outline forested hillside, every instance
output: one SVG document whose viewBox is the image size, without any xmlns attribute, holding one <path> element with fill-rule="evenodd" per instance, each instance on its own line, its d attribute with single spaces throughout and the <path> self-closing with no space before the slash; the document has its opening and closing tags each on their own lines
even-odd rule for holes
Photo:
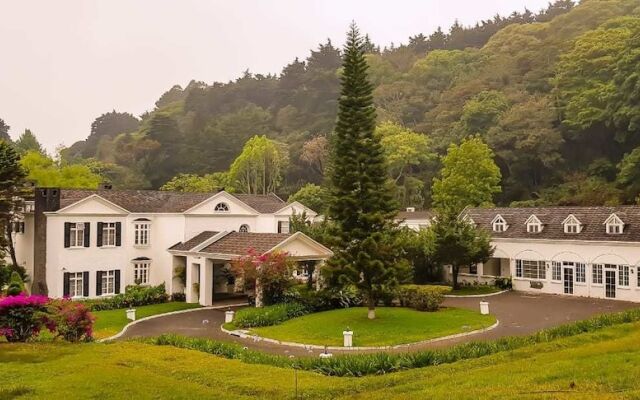
<svg viewBox="0 0 640 400">
<path fill-rule="evenodd" d="M 634 202 L 640 191 L 640 0 L 585 0 L 574 6 L 570 0 L 560 0 L 538 13 L 527 11 L 480 22 L 474 27 L 451 26 L 450 31 L 413 36 L 406 45 L 382 49 L 370 40 L 368 59 L 380 130 L 389 160 L 389 176 L 395 181 L 401 205 L 430 206 L 430 183 L 440 167 L 439 158 L 450 144 L 472 135 L 479 135 L 493 150 L 502 174 L 502 190 L 497 203 L 590 204 Z M 102 115 L 92 124 L 90 137 L 62 151 L 63 163 L 85 163 L 114 181 L 114 186 L 160 187 L 179 174 L 197 174 L 205 177 L 182 176 L 168 185 L 175 189 L 209 188 L 205 185 L 234 187 L 239 191 L 265 190 L 252 186 L 246 171 L 257 151 L 283 174 L 274 177 L 268 186 L 284 196 L 294 193 L 307 182 L 322 185 L 328 145 L 336 116 L 341 58 L 340 49 L 327 40 L 303 60 L 295 59 L 277 75 L 259 75 L 247 71 L 234 82 L 209 84 L 193 81 L 186 87 L 174 86 L 159 98 L 153 110 L 138 118 L 116 111 Z M 257 138 L 242 152 L 249 138 L 262 134 L 276 143 L 266 154 Z"/>
</svg>

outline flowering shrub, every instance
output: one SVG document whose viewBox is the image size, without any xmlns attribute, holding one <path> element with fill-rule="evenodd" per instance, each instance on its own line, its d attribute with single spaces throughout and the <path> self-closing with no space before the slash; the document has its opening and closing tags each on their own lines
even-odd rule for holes
<svg viewBox="0 0 640 400">
<path fill-rule="evenodd" d="M 58 336 L 69 342 L 88 341 L 92 340 L 93 326 L 96 318 L 91 314 L 88 307 L 84 304 L 66 299 L 61 300 L 52 300 L 49 305 L 49 310 L 51 317 L 55 324 Z"/>
<path fill-rule="evenodd" d="M 22 293 L 16 296 L 10 296 L 0 299 L 0 336 L 4 336 L 10 342 L 24 342 L 37 335 L 44 326 L 51 331 L 55 331 L 55 323 L 50 317 L 47 311 L 47 304 L 49 300 L 46 296 L 35 295 L 29 296 Z"/>
<path fill-rule="evenodd" d="M 285 291 L 292 285 L 293 281 L 292 273 L 293 269 L 293 265 L 286 252 L 274 252 L 260 255 L 254 249 L 250 249 L 247 255 L 240 258 L 232 263 L 232 272 L 237 276 L 243 277 L 244 290 L 256 290 L 256 281 L 260 282 L 264 304 L 268 305 L 283 302 Z"/>
</svg>

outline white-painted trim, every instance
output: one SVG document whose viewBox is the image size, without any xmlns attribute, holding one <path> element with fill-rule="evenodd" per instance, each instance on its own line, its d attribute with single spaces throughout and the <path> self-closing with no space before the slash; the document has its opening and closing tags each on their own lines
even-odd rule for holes
<svg viewBox="0 0 640 400">
<path fill-rule="evenodd" d="M 122 330 L 116 334 L 109 337 L 97 340 L 100 343 L 110 341 L 117 339 L 123 335 L 130 327 L 138 323 L 156 318 L 172 315 L 180 314 L 185 313 L 202 310 L 209 310 L 222 309 L 232 307 L 237 307 L 246 306 L 250 304 L 246 303 L 231 304 L 219 306 L 214 306 L 198 307 L 190 309 L 180 310 L 159 314 L 154 315 L 135 320 L 131 322 L 124 326 Z M 124 308 L 122 312 L 127 312 Z"/>
<path fill-rule="evenodd" d="M 83 203 L 93 199 L 97 199 L 103 201 L 109 206 L 113 207 L 121 211 L 126 214 L 130 214 L 130 212 L 122 207 L 110 201 L 99 195 L 95 193 L 91 195 L 77 201 L 71 204 L 52 213 L 57 214 L 65 213 L 66 210 L 75 206 Z M 96 215 L 95 213 L 90 215 Z"/>
<path fill-rule="evenodd" d="M 225 195 L 227 200 L 232 200 L 228 198 L 230 197 L 240 203 L 251 212 L 255 213 L 255 215 L 261 214 L 256 210 L 238 198 L 227 192 L 223 190 L 214 194 L 201 202 L 191 207 L 183 212 L 185 214 L 189 214 L 193 210 L 200 206 L 217 198 Z M 225 215 L 221 212 L 214 212 L 212 209 L 211 214 L 214 215 Z"/>
<path fill-rule="evenodd" d="M 497 292 L 481 295 L 444 295 L 445 298 L 478 298 L 489 297 L 499 295 L 511 291 L 508 289 Z"/>
<path fill-rule="evenodd" d="M 221 330 L 227 334 L 245 339 L 250 339 L 254 341 L 262 341 L 285 346 L 296 347 L 307 349 L 331 350 L 338 351 L 359 351 L 382 350 L 388 350 L 408 348 L 414 346 L 423 345 L 477 334 L 486 332 L 494 329 L 499 326 L 499 319 L 494 324 L 488 327 L 472 331 L 430 339 L 422 341 L 404 344 L 389 346 L 363 346 L 357 347 L 325 346 L 305 344 L 294 342 L 281 341 L 249 334 L 242 330 L 230 331 L 226 329 L 221 325 Z"/>
</svg>

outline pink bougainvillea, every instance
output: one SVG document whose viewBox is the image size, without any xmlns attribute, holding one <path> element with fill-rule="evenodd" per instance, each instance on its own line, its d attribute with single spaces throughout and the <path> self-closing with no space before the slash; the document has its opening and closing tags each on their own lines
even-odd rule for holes
<svg viewBox="0 0 640 400">
<path fill-rule="evenodd" d="M 50 301 L 46 296 L 36 295 L 29 296 L 23 293 L 16 296 L 8 296 L 0 300 L 0 335 L 4 336 L 9 342 L 23 342 L 39 334 L 42 328 L 45 327 L 50 330 L 55 330 L 55 325 L 48 314 L 46 305 Z"/>
<path fill-rule="evenodd" d="M 232 270 L 235 275 L 243 278 L 245 290 L 255 290 L 257 281 L 262 289 L 263 299 L 265 304 L 273 304 L 282 301 L 284 293 L 292 284 L 292 278 L 293 264 L 287 252 L 272 252 L 264 254 L 260 254 L 253 249 L 249 249 L 246 255 L 236 260 L 232 264 Z"/>
<path fill-rule="evenodd" d="M 74 302 L 67 298 L 60 300 L 52 300 L 49 305 L 50 315 L 56 326 L 57 334 L 66 340 L 72 342 L 92 340 L 93 326 L 95 318 L 89 310 L 87 306 L 81 303 Z"/>
</svg>

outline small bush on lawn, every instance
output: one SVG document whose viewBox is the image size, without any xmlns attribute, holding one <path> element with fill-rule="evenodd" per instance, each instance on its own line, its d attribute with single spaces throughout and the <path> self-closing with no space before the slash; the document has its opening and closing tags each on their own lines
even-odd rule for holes
<svg viewBox="0 0 640 400">
<path fill-rule="evenodd" d="M 241 328 L 247 328 L 276 325 L 287 320 L 307 314 L 309 312 L 304 305 L 297 303 L 282 303 L 274 305 L 257 308 L 245 308 L 238 311 L 234 321 L 234 326 Z"/>
<path fill-rule="evenodd" d="M 273 355 L 251 350 L 246 350 L 239 345 L 197 338 L 187 338 L 174 335 L 164 335 L 146 341 L 158 345 L 168 345 L 201 351 L 231 359 L 238 359 L 246 363 L 271 365 L 278 367 L 289 367 L 317 372 L 327 375 L 358 377 L 368 375 L 383 374 L 407 369 L 418 368 L 456 362 L 461 360 L 472 359 L 500 352 L 513 350 L 530 345 L 549 342 L 558 339 L 595 331 L 618 324 L 640 321 L 640 308 L 617 313 L 601 315 L 585 320 L 541 331 L 528 336 L 506 337 L 491 341 L 470 342 L 443 349 L 428 350 L 411 353 L 394 353 L 352 354 L 323 359 L 316 357 L 299 357 L 293 359 L 283 356 Z"/>
<path fill-rule="evenodd" d="M 444 300 L 444 294 L 450 292 L 451 288 L 446 286 L 426 285 L 402 285 L 398 291 L 399 305 L 413 308 L 419 311 L 437 311 Z"/>
<path fill-rule="evenodd" d="M 512 288 L 512 281 L 511 277 L 500 277 L 495 279 L 494 285 L 500 289 L 503 290 L 511 290 Z"/>
<path fill-rule="evenodd" d="M 49 304 L 49 311 L 50 317 L 54 322 L 56 327 L 57 335 L 70 342 L 88 341 L 92 340 L 93 329 L 93 325 L 95 321 L 95 317 L 90 313 L 89 309 L 86 305 L 79 302 L 75 302 L 68 299 L 51 300 Z"/>
<path fill-rule="evenodd" d="M 24 342 L 39 334 L 42 328 L 46 327 L 53 332 L 55 325 L 49 317 L 46 306 L 49 300 L 46 296 L 42 296 L 38 295 L 28 296 L 23 293 L 15 296 L 10 296 L 0 299 L 0 336 L 4 336 L 9 342 Z"/>
<path fill-rule="evenodd" d="M 295 287 L 286 292 L 285 297 L 285 302 L 294 302 L 302 304 L 311 312 L 316 312 L 332 310 L 334 309 L 361 306 L 363 302 L 355 287 L 351 286 L 347 286 L 339 290 L 328 288 L 318 291 L 311 289 Z"/>
<path fill-rule="evenodd" d="M 163 303 L 167 302 L 169 298 L 166 292 L 165 284 L 163 283 L 157 286 L 145 286 L 135 285 L 129 286 L 125 289 L 125 293 L 119 294 L 112 297 L 104 299 L 81 301 L 88 306 L 91 311 L 99 311 L 126 308 L 145 305 Z"/>
</svg>

